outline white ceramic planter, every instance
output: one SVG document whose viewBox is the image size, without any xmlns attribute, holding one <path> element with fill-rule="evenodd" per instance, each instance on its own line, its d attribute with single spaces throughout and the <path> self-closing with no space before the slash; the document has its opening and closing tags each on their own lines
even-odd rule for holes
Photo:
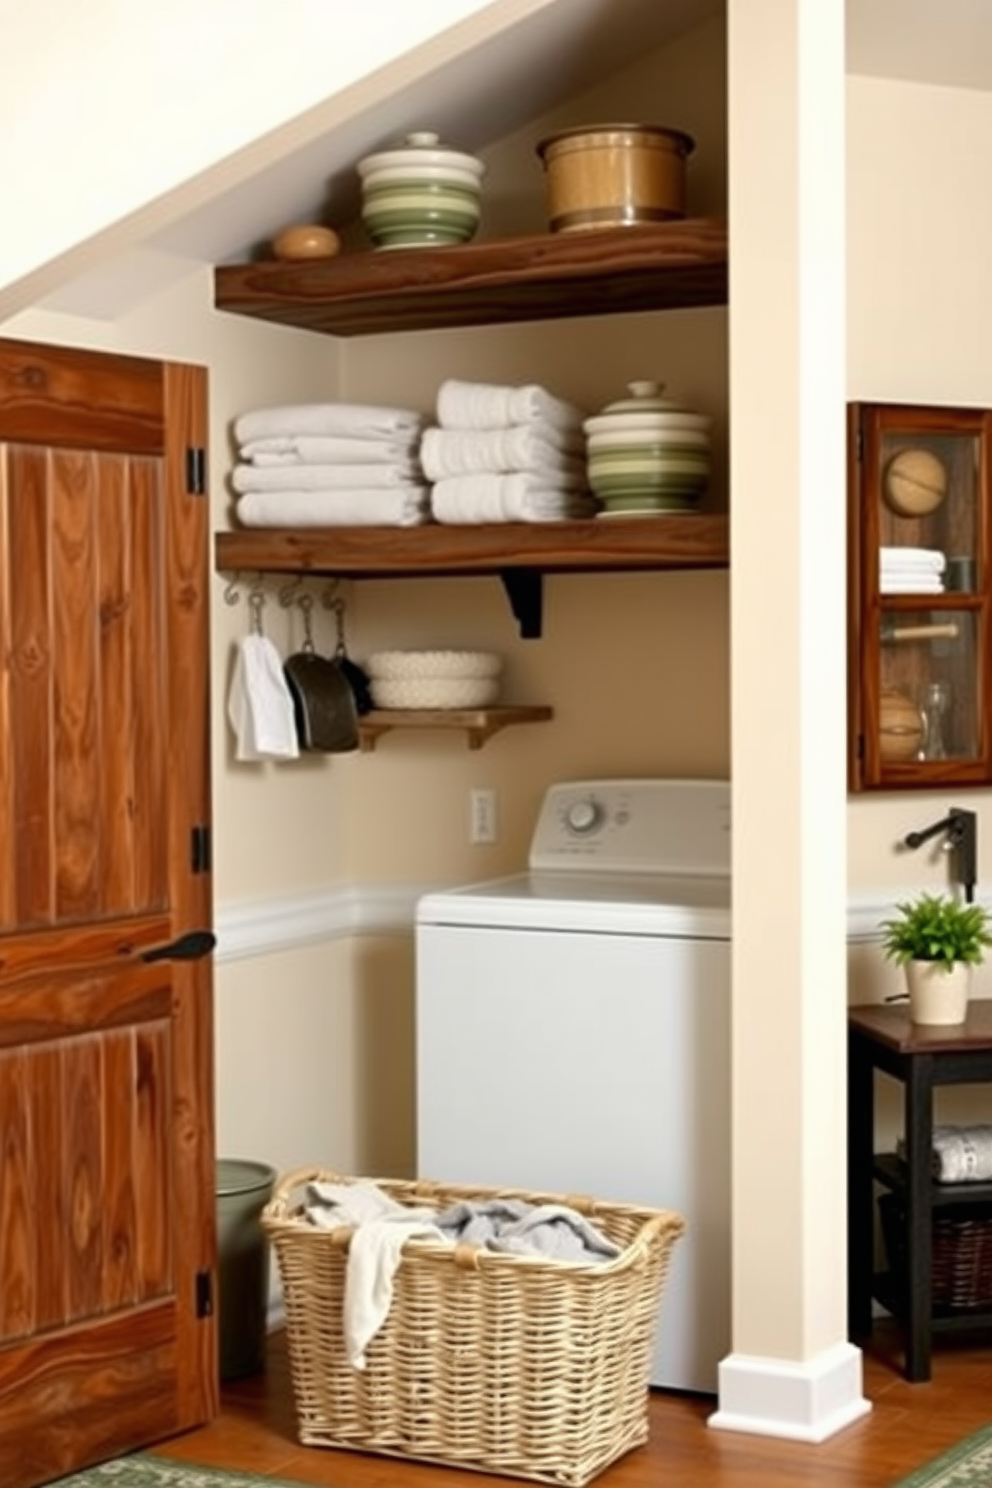
<svg viewBox="0 0 992 1488">
<path fill-rule="evenodd" d="M 923 1025 L 954 1025 L 963 1023 L 966 1019 L 971 983 L 971 966 L 964 962 L 956 962 L 948 972 L 941 963 L 925 961 L 908 961 L 905 968 L 910 1001 L 910 1015 L 912 1022 Z"/>
</svg>

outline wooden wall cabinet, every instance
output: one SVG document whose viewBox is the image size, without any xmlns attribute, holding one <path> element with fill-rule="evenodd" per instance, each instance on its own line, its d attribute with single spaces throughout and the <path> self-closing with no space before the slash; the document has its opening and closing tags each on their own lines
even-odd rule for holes
<svg viewBox="0 0 992 1488">
<path fill-rule="evenodd" d="M 992 540 L 992 411 L 856 402 L 849 407 L 849 614 L 848 618 L 849 702 L 849 786 L 852 791 L 951 788 L 992 784 Z"/>
</svg>

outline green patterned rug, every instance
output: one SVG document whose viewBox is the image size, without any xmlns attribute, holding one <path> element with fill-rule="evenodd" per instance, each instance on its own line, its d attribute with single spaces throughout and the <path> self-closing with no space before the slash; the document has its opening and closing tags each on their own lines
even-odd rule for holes
<svg viewBox="0 0 992 1488">
<path fill-rule="evenodd" d="M 61 1479 L 49 1488 L 302 1488 L 298 1482 L 290 1483 L 284 1479 L 202 1466 L 144 1453 L 116 1459 Z"/>
<path fill-rule="evenodd" d="M 963 1440 L 943 1454 L 898 1482 L 893 1488 L 989 1488 L 992 1483 L 992 1426 L 987 1426 Z"/>
</svg>

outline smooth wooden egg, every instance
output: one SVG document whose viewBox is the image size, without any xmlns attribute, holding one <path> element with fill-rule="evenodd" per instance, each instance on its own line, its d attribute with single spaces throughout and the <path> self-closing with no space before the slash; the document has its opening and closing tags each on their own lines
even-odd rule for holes
<svg viewBox="0 0 992 1488">
<path fill-rule="evenodd" d="M 340 252 L 341 240 L 335 229 L 319 224 L 293 224 L 283 229 L 273 240 L 273 251 L 276 258 L 288 261 L 329 258 Z"/>
<path fill-rule="evenodd" d="M 902 451 L 891 460 L 885 471 L 883 493 L 887 504 L 896 514 L 907 517 L 922 517 L 930 514 L 940 506 L 947 494 L 948 476 L 942 461 L 930 451 L 920 448 L 910 448 Z"/>
</svg>

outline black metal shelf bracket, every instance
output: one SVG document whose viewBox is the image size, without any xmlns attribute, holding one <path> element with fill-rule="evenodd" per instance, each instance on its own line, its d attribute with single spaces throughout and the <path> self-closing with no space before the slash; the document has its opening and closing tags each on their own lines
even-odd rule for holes
<svg viewBox="0 0 992 1488">
<path fill-rule="evenodd" d="M 500 571 L 500 577 L 514 616 L 518 622 L 521 639 L 532 639 L 541 638 L 543 617 L 543 574 L 538 570 L 526 568 L 509 568 Z"/>
</svg>

